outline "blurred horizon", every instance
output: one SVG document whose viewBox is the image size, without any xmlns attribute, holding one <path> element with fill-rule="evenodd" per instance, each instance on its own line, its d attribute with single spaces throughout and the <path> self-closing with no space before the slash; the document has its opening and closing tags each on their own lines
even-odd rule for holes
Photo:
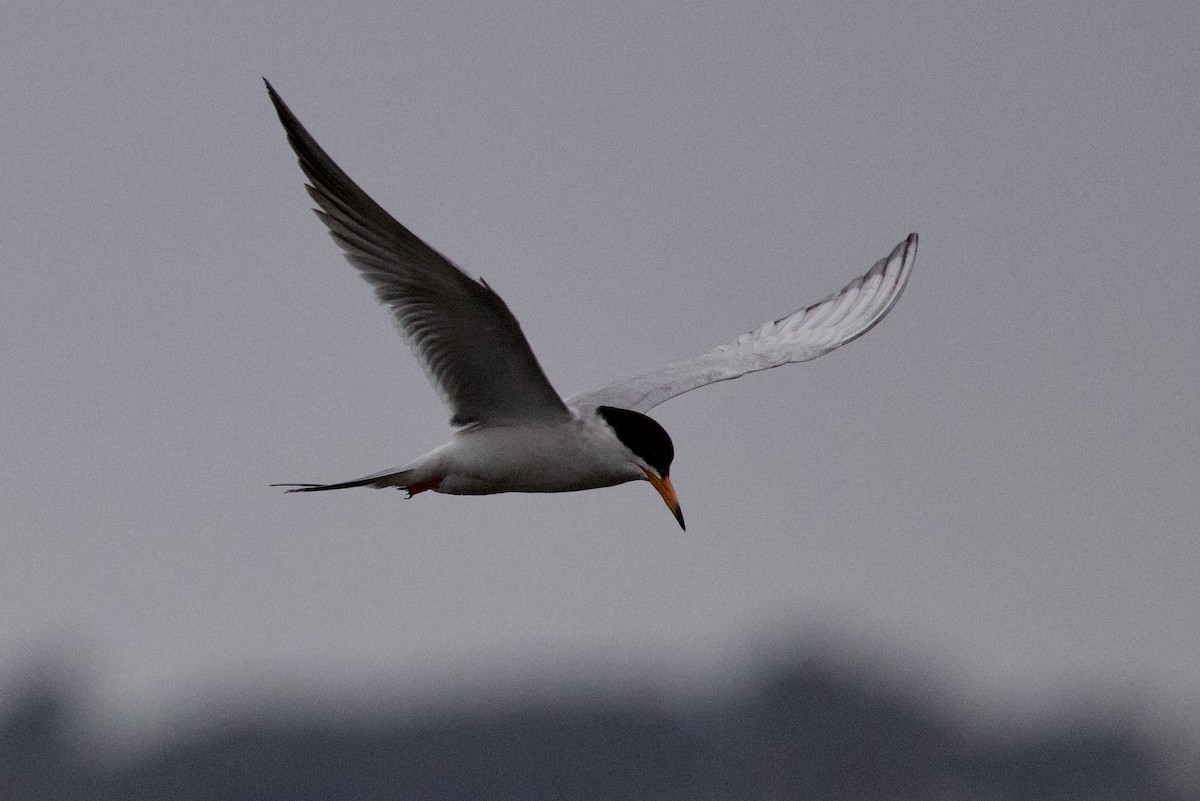
<svg viewBox="0 0 1200 801">
<path fill-rule="evenodd" d="M 382 707 L 390 714 L 419 714 L 427 708 L 450 709 L 461 703 L 481 707 L 542 694 L 549 688 L 594 687 L 603 694 L 633 689 L 669 704 L 678 699 L 731 698 L 754 691 L 767 675 L 793 664 L 813 662 L 838 667 L 847 678 L 884 681 L 896 691 L 918 692 L 927 687 L 925 701 L 945 714 L 987 729 L 1016 731 L 1047 726 L 1076 716 L 1137 710 L 1141 717 L 1200 739 L 1200 699 L 1181 696 L 1169 686 L 1100 663 L 1081 675 L 1021 676 L 1003 684 L 970 666 L 964 655 L 946 644 L 907 642 L 879 627 L 870 627 L 829 615 L 808 617 L 803 624 L 766 629 L 712 649 L 701 659 L 691 652 L 631 649 L 619 654 L 562 648 L 520 656 L 494 654 L 488 662 L 447 660 L 417 671 L 410 668 L 354 670 L 350 665 L 323 675 L 303 668 L 261 668 L 233 673 L 210 673 L 194 681 L 174 680 L 136 697 L 114 690 L 106 675 L 104 654 L 86 649 L 79 640 L 32 644 L 0 661 L 0 716 L 20 694 L 20 688 L 46 684 L 67 690 L 90 725 L 108 730 L 101 745 L 118 753 L 138 750 L 168 731 L 208 725 L 215 719 L 284 700 L 296 711 L 371 716 Z"/>
<path fill-rule="evenodd" d="M 381 798 L 445 799 L 546 797 L 603 799 L 804 797 L 809 799 L 986 798 L 1038 801 L 1074 798 L 1185 801 L 1200 793 L 1198 719 L 1190 714 L 1167 715 L 1137 691 L 1124 697 L 1090 686 L 1039 703 L 1038 715 L 968 702 L 935 656 L 901 655 L 883 643 L 874 648 L 826 629 L 813 636 L 778 637 L 742 655 L 738 681 L 684 689 L 651 668 L 634 677 L 595 665 L 528 666 L 514 672 L 481 670 L 446 681 L 439 691 L 421 697 L 399 680 L 351 690 L 280 680 L 254 689 L 210 687 L 193 693 L 188 712 L 120 742 L 120 726 L 91 713 L 87 669 L 49 658 L 0 679 L 0 792 L 7 801 L 87 797 L 92 799 Z"/>
</svg>

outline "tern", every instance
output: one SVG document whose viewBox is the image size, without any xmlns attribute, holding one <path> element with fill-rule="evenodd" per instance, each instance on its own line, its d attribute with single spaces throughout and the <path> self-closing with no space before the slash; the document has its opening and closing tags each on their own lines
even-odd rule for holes
<svg viewBox="0 0 1200 801">
<path fill-rule="evenodd" d="M 307 191 L 319 208 L 314 210 L 351 263 L 371 285 L 449 409 L 456 432 L 450 441 L 405 465 L 348 481 L 326 484 L 278 484 L 298 493 L 366 486 L 407 490 L 409 498 L 425 490 L 462 496 L 511 492 L 561 492 L 607 487 L 641 479 L 650 482 L 684 529 L 684 518 L 669 473 L 675 450 L 669 434 L 645 413 L 667 400 L 694 389 L 785 364 L 815 359 L 864 335 L 890 311 L 904 290 L 916 258 L 918 238 L 914 232 L 866 272 L 820 302 L 768 323 L 700 356 L 638 373 L 563 399 L 555 392 L 508 306 L 482 279 L 474 280 L 389 215 L 336 165 L 267 82 L 267 90 L 308 182 Z"/>
</svg>

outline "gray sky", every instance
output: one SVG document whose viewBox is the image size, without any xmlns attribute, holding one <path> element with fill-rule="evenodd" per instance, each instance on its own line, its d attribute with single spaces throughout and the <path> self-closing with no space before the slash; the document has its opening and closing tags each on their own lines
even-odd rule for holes
<svg viewBox="0 0 1200 801">
<path fill-rule="evenodd" d="M 996 706 L 1069 690 L 1144 697 L 1171 708 L 1200 700 L 1200 393 L 1197 255 L 1200 251 L 1200 71 L 1195 4 L 1010 3 L 975 12 L 962 3 L 609 5 L 586 11 L 549 4 L 197 4 L 124 3 L 24 4 L 1 24 L 0 270 L 0 680 L 47 652 L 80 659 L 105 710 L 138 720 L 187 705 L 192 693 L 253 691 L 281 680 L 334 688 L 394 683 L 424 693 L 444 678 L 533 665 L 598 665 L 704 684 L 761 641 L 825 627 L 893 645 L 945 670 L 973 700 Z M 675 480 L 690 527 L 684 535 L 647 484 L 568 495 L 461 498 L 366 491 L 287 497 L 268 482 L 342 480 L 401 463 L 448 438 L 447 415 L 387 318 L 316 221 L 259 77 L 265 75 L 340 164 L 402 222 L 506 297 L 559 392 L 580 390 L 622 372 L 697 353 L 837 289 L 914 229 L 923 237 L 915 276 L 893 314 L 865 338 L 827 358 L 691 393 L 654 412 L 676 441 Z"/>
</svg>

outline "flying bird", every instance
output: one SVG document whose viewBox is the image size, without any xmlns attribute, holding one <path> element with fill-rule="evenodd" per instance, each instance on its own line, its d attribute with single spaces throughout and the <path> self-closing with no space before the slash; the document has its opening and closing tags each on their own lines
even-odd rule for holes
<svg viewBox="0 0 1200 801">
<path fill-rule="evenodd" d="M 474 280 L 389 215 L 333 162 L 267 82 L 267 90 L 308 181 L 307 190 L 319 208 L 314 210 L 351 263 L 371 285 L 451 412 L 451 425 L 459 428 L 449 442 L 402 466 L 345 482 L 325 484 L 279 484 L 297 493 L 365 486 L 404 489 L 411 496 L 424 491 L 463 495 L 515 492 L 564 492 L 612 486 L 639 479 L 651 483 L 684 529 L 684 519 L 669 473 L 674 456 L 673 442 L 663 427 L 645 413 L 665 401 L 696 388 L 789 363 L 808 361 L 849 343 L 875 326 L 893 307 L 907 283 L 918 250 L 914 232 L 864 274 L 820 302 L 768 323 L 700 356 L 638 373 L 563 399 L 551 385 L 506 303 L 482 280 Z"/>
</svg>

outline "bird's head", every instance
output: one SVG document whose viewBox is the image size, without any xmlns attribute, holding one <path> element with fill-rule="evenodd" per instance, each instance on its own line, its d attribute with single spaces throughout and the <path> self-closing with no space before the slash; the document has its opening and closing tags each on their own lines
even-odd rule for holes
<svg viewBox="0 0 1200 801">
<path fill-rule="evenodd" d="M 676 518 L 682 529 L 686 529 L 680 506 L 669 477 L 669 469 L 674 457 L 674 448 L 670 437 L 660 424 L 644 414 L 630 410 L 607 406 L 600 406 L 595 410 L 607 423 L 619 440 L 634 456 L 634 462 L 643 472 L 647 481 L 654 486 Z"/>
</svg>

